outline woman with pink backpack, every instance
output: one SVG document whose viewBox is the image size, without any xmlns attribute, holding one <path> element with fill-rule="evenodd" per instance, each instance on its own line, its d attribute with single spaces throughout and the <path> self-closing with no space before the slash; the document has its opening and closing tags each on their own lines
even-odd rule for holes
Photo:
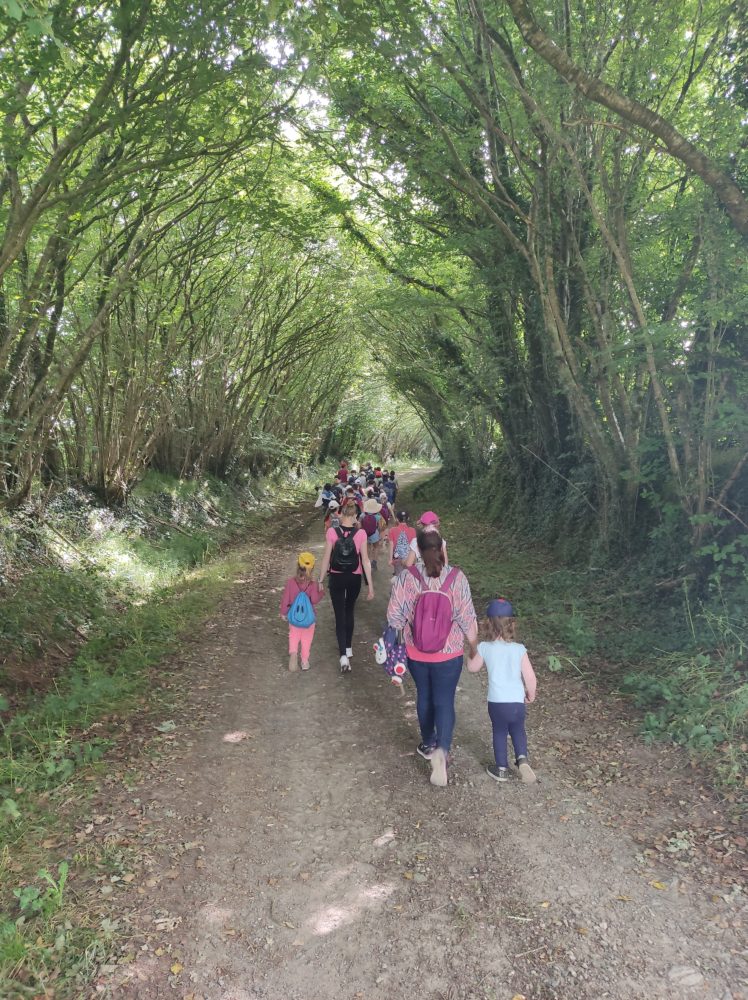
<svg viewBox="0 0 748 1000">
<path fill-rule="evenodd" d="M 447 785 L 447 763 L 455 722 L 455 695 L 463 664 L 463 653 L 465 641 L 473 648 L 477 639 L 477 622 L 468 580 L 459 568 L 446 565 L 441 535 L 436 530 L 418 532 L 417 539 L 420 561 L 396 579 L 388 606 L 387 617 L 389 626 L 404 630 L 408 667 L 417 688 L 416 705 L 421 737 L 417 752 L 432 763 L 431 784 L 443 787 Z"/>
</svg>

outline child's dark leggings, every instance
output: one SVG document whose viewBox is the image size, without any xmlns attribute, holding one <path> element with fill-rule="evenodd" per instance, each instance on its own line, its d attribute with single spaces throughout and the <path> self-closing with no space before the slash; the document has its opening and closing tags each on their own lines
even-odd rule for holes
<svg viewBox="0 0 748 1000">
<path fill-rule="evenodd" d="M 511 736 L 515 757 L 527 756 L 527 738 L 525 728 L 526 707 L 524 703 L 498 703 L 488 701 L 488 710 L 493 730 L 493 744 L 496 766 L 504 768 L 508 767 L 507 736 Z"/>
<path fill-rule="evenodd" d="M 354 608 L 361 589 L 363 575 L 350 572 L 338 572 L 328 574 L 328 585 L 330 597 L 334 612 L 336 634 L 340 656 L 344 655 L 347 648 L 351 648 L 354 625 Z"/>
</svg>

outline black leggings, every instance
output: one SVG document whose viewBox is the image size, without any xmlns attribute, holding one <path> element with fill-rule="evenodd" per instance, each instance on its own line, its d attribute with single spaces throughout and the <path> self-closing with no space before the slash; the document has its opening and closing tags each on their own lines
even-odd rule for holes
<svg viewBox="0 0 748 1000">
<path fill-rule="evenodd" d="M 354 625 L 354 608 L 361 589 L 363 575 L 350 572 L 331 572 L 328 577 L 328 586 L 335 617 L 335 627 L 340 656 L 345 655 L 347 648 L 351 648 Z"/>
</svg>

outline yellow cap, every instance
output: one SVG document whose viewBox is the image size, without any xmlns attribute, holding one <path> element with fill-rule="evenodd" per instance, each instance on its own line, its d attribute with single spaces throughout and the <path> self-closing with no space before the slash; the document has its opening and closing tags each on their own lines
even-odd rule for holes
<svg viewBox="0 0 748 1000">
<path fill-rule="evenodd" d="M 298 565 L 306 570 L 311 571 L 314 567 L 316 562 L 315 557 L 312 553 L 305 551 L 300 554 L 298 558 Z"/>
</svg>

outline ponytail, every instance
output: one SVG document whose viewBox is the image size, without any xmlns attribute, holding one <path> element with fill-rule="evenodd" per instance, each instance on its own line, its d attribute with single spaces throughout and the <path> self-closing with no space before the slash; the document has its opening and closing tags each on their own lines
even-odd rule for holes
<svg viewBox="0 0 748 1000">
<path fill-rule="evenodd" d="M 420 531 L 417 535 L 417 545 L 428 576 L 434 578 L 440 576 L 445 564 L 443 549 L 443 540 L 439 532 L 431 530 L 429 531 Z"/>
</svg>

